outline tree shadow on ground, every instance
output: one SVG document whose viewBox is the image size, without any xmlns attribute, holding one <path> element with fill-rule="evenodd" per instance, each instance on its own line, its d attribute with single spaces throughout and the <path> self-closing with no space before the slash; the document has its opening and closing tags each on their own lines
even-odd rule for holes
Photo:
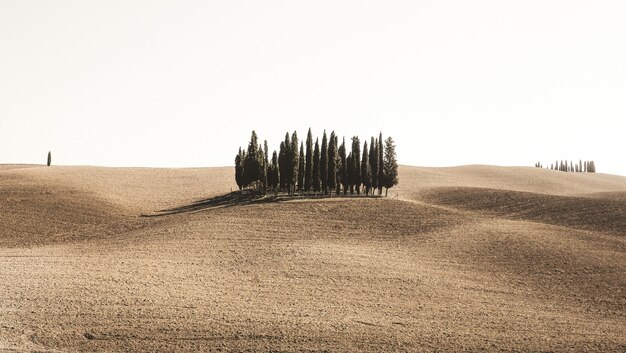
<svg viewBox="0 0 626 353">
<path fill-rule="evenodd" d="M 252 192 L 247 192 L 235 191 L 226 194 L 220 195 L 210 198 L 196 201 L 190 204 L 167 209 L 160 210 L 152 214 L 143 214 L 142 217 L 156 217 L 186 213 L 192 213 L 204 210 L 254 204 L 278 202 L 286 200 L 282 197 L 271 195 L 264 195 L 260 193 Z"/>
<path fill-rule="evenodd" d="M 332 196 L 317 194 L 308 194 L 304 195 L 298 194 L 294 195 L 282 194 L 263 194 L 259 192 L 247 191 L 236 191 L 206 199 L 199 200 L 189 204 L 167 209 L 160 210 L 154 213 L 140 215 L 143 217 L 158 217 L 179 214 L 199 212 L 199 211 L 237 206 L 241 206 L 255 204 L 273 203 L 284 202 L 293 200 L 314 199 L 339 198 L 379 198 L 382 196 L 348 195 L 336 195 Z"/>
</svg>

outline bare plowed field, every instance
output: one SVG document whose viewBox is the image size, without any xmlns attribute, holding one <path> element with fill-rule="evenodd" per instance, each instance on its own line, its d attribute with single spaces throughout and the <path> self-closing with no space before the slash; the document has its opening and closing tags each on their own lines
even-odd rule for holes
<svg viewBox="0 0 626 353">
<path fill-rule="evenodd" d="M 240 202 L 232 196 L 234 168 L 169 169 L 5 166 L 0 168 L 0 351 L 399 351 L 622 351 L 626 350 L 626 208 L 626 178 L 612 175 L 564 173 L 540 169 L 473 166 L 450 168 L 400 167 L 400 186 L 390 190 L 388 198 L 353 197 L 274 199 L 264 202 Z"/>
</svg>

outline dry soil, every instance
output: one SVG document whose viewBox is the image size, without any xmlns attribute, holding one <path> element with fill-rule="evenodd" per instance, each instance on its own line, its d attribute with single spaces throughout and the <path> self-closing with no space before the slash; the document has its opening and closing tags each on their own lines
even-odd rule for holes
<svg viewBox="0 0 626 353">
<path fill-rule="evenodd" d="M 233 168 L 161 169 L 5 165 L 0 168 L 0 351 L 418 351 L 626 351 L 626 178 L 612 175 L 556 172 L 546 169 L 475 166 L 448 168 L 400 167 L 400 184 L 385 198 L 346 197 L 338 198 L 273 199 L 264 203 L 228 195 L 234 187 Z"/>
</svg>

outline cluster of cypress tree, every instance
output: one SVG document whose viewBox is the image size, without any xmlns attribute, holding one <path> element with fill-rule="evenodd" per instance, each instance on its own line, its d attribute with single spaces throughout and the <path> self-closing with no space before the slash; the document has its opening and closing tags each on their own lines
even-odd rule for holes
<svg viewBox="0 0 626 353">
<path fill-rule="evenodd" d="M 561 160 L 551 164 L 550 169 L 555 170 L 566 172 L 579 172 L 594 173 L 596 172 L 595 165 L 595 161 L 585 161 L 579 160 L 579 163 L 575 164 L 571 161 Z M 535 164 L 535 167 L 542 168 L 541 162 L 540 164 L 539 162 Z"/>
<path fill-rule="evenodd" d="M 268 146 L 266 140 L 262 149 L 255 131 L 253 131 L 247 150 L 240 149 L 235 158 L 235 178 L 239 189 L 251 188 L 264 192 L 285 192 L 291 195 L 312 193 L 324 195 L 341 194 L 373 195 L 377 189 L 380 196 L 384 187 L 386 191 L 398 183 L 398 167 L 394 141 L 390 136 L 383 143 L 382 132 L 377 139 L 371 137 L 369 148 L 366 140 L 363 145 L 363 152 L 358 136 L 353 136 L 349 152 L 344 137 L 340 146 L 337 135 L 333 131 L 328 138 L 325 130 L 320 145 L 318 137 L 313 144 L 313 137 L 310 128 L 305 143 L 298 140 L 297 131 L 291 135 L 287 132 L 278 152 L 274 151 L 270 162 L 268 158 Z"/>
</svg>

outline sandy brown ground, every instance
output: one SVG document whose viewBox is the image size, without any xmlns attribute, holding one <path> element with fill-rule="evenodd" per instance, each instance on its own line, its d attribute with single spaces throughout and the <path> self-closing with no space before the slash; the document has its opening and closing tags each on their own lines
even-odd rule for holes
<svg viewBox="0 0 626 353">
<path fill-rule="evenodd" d="M 389 198 L 333 198 L 216 206 L 210 199 L 234 189 L 232 168 L 179 169 L 146 169 L 74 167 L 2 166 L 0 170 L 0 351 L 522 351 L 626 351 L 626 178 L 620 176 L 566 173 L 532 168 L 507 168 L 483 166 L 448 168 L 400 167 L 401 184 L 390 191 Z"/>
</svg>

